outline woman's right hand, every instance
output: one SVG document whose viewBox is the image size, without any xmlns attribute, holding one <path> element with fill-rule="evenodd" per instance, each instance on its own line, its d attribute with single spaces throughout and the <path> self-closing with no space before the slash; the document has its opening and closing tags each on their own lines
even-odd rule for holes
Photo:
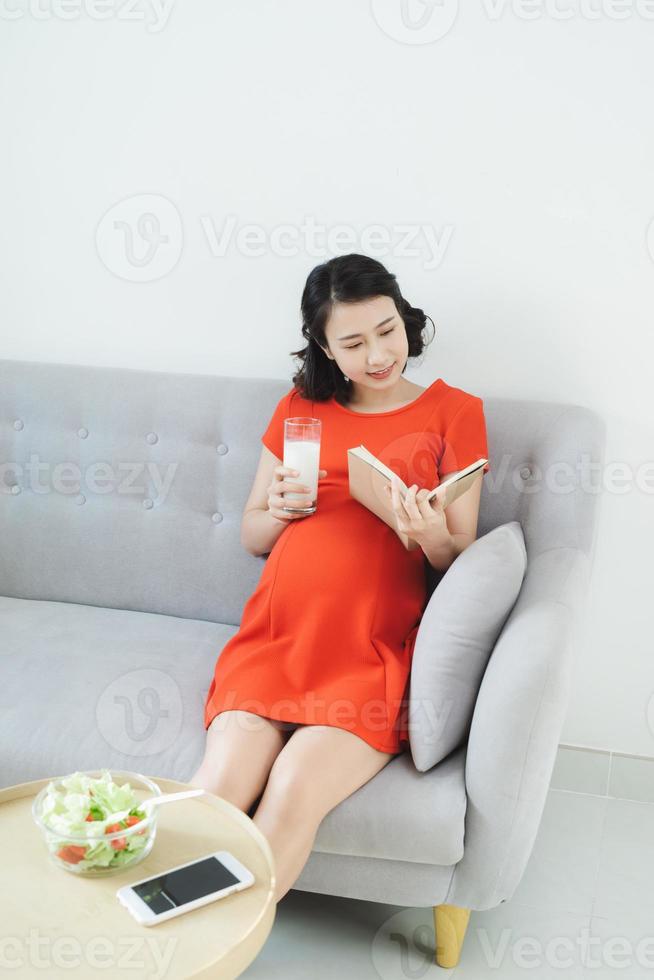
<svg viewBox="0 0 654 980">
<path fill-rule="evenodd" d="M 283 510 L 284 502 L 283 492 L 309 493 L 309 489 L 301 484 L 292 482 L 285 478 L 296 476 L 298 472 L 281 464 L 276 466 L 273 472 L 273 479 L 268 489 L 268 508 L 270 512 L 276 519 L 284 521 L 291 521 L 297 518 L 312 516 L 308 513 L 291 513 Z M 326 470 L 320 469 L 318 476 L 323 477 L 327 474 Z M 294 499 L 292 504 L 302 504 L 301 500 Z"/>
</svg>

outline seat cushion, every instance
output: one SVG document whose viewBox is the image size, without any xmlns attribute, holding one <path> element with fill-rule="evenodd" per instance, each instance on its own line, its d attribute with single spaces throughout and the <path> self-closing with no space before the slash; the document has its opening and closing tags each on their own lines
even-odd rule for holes
<svg viewBox="0 0 654 980">
<path fill-rule="evenodd" d="M 465 788 L 465 749 L 461 748 L 426 773 L 417 772 L 408 750 L 396 755 L 383 769 L 326 815 L 318 829 L 313 848 L 317 852 L 441 865 L 453 865 L 462 859 L 467 798 Z"/>
<path fill-rule="evenodd" d="M 412 758 L 417 769 L 423 773 L 442 760 L 467 738 L 480 684 L 495 643 L 520 591 L 527 566 L 527 555 L 521 524 L 514 521 L 495 528 L 469 545 L 452 563 L 433 592 L 421 620 L 415 643 L 411 668 L 409 702 L 409 739 Z"/>
<path fill-rule="evenodd" d="M 3 737 L 0 749 L 0 786 L 105 766 L 187 781 L 199 764 L 204 750 L 203 705 L 218 655 L 237 628 L 200 620 L 69 603 L 0 597 L 0 710 L 3 720 Z M 313 845 L 316 852 L 452 865 L 462 857 L 466 802 L 463 752 L 456 753 L 426 775 L 417 772 L 409 753 L 405 751 L 324 817 Z"/>
<path fill-rule="evenodd" d="M 218 654 L 236 627 L 198 620 L 70 603 L 0 597 L 0 710 L 3 721 L 3 736 L 0 751 L 0 786 L 104 766 L 187 780 L 199 765 L 204 749 L 203 705 Z"/>
</svg>

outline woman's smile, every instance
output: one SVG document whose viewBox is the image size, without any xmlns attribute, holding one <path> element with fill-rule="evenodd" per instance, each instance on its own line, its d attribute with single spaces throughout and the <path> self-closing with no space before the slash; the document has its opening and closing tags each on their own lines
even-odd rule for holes
<svg viewBox="0 0 654 980">
<path fill-rule="evenodd" d="M 395 363 L 394 361 L 389 367 L 379 372 L 368 372 L 369 376 L 378 379 L 383 379 L 387 378 L 390 374 Z"/>
</svg>

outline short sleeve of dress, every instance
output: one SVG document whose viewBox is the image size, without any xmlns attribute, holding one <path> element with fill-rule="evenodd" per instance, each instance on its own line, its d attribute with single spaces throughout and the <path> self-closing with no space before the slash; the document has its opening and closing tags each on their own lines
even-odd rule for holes
<svg viewBox="0 0 654 980">
<path fill-rule="evenodd" d="M 284 420 L 292 416 L 291 405 L 291 400 L 295 391 L 294 387 L 279 400 L 267 427 L 261 437 L 262 443 L 281 461 L 283 461 L 284 443 Z"/>
<path fill-rule="evenodd" d="M 455 415 L 447 428 L 444 437 L 444 447 L 438 467 L 439 479 L 450 473 L 463 469 L 480 458 L 489 458 L 485 418 L 482 399 L 471 395 Z M 483 468 L 483 473 L 489 472 L 490 467 L 488 462 Z"/>
</svg>

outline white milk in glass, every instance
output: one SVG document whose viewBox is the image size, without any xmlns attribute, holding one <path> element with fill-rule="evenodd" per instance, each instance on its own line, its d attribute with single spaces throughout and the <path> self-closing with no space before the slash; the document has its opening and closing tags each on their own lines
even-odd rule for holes
<svg viewBox="0 0 654 980">
<path fill-rule="evenodd" d="M 292 491 L 285 491 L 283 495 L 285 503 L 289 508 L 310 512 L 315 511 L 316 507 L 319 469 L 321 423 L 319 419 L 296 417 L 285 420 L 284 449 L 283 466 L 299 471 L 297 475 L 286 475 L 285 478 L 288 482 L 300 484 L 309 488 L 309 493 L 304 494 Z"/>
</svg>

